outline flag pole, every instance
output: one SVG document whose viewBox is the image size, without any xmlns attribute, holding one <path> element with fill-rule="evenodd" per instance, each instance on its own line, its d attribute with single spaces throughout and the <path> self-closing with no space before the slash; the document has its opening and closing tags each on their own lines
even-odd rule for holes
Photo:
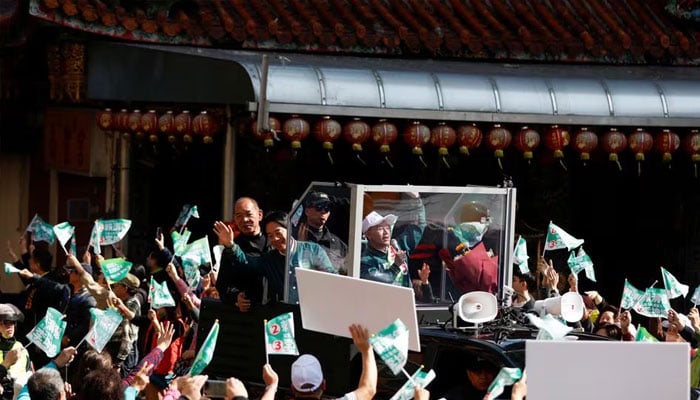
<svg viewBox="0 0 700 400">
<path fill-rule="evenodd" d="M 419 386 L 417 384 L 410 374 L 409 375 L 403 366 L 401 370 L 408 379 L 414 387 L 415 387 Z"/>
<path fill-rule="evenodd" d="M 619 310 L 621 313 L 623 309 L 622 305 L 624 301 L 624 297 L 625 289 L 627 286 L 627 278 L 625 278 L 625 281 L 623 285 L 623 293 L 621 297 L 621 301 L 620 303 Z"/>
<path fill-rule="evenodd" d="M 265 347 L 265 354 L 266 364 L 269 364 L 268 344 L 267 333 L 267 319 L 264 319 L 263 321 L 264 325 L 264 329 Z"/>
</svg>

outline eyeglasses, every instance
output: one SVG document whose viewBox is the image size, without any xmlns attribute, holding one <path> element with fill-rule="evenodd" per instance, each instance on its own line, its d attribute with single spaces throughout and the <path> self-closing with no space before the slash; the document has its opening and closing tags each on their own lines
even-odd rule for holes
<svg viewBox="0 0 700 400">
<path fill-rule="evenodd" d="M 2 320 L 4 321 L 0 321 L 1 324 L 5 326 L 17 325 L 17 321 L 9 320 Z"/>
<path fill-rule="evenodd" d="M 328 203 L 319 203 L 314 206 L 315 209 L 320 212 L 329 212 L 331 208 L 330 204 Z"/>
</svg>

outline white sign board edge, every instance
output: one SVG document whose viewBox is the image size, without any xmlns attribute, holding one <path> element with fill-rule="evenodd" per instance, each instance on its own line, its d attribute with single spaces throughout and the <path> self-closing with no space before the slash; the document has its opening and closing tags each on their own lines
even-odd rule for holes
<svg viewBox="0 0 700 400">
<path fill-rule="evenodd" d="M 527 340 L 526 345 L 526 363 L 528 394 L 528 399 L 541 400 L 557 399 L 578 400 L 590 399 L 603 400 L 636 399 L 669 399 L 688 400 L 690 396 L 690 349 L 688 343 L 665 343 L 594 341 L 541 341 Z"/>
<path fill-rule="evenodd" d="M 348 327 L 354 323 L 362 324 L 372 333 L 376 333 L 399 318 L 409 329 L 409 350 L 421 352 L 413 289 L 306 269 L 296 268 L 296 272 L 302 323 L 304 329 L 345 337 L 351 337 Z"/>
</svg>

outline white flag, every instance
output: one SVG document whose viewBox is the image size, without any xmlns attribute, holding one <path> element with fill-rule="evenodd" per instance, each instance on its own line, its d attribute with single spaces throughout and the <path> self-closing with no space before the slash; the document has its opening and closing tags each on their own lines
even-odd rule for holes
<svg viewBox="0 0 700 400">
<path fill-rule="evenodd" d="M 668 271 L 664 268 L 660 266 L 662 274 L 664 285 L 668 294 L 669 299 L 677 298 L 681 296 L 685 297 L 688 293 L 689 289 L 689 286 L 681 283 Z"/>
<path fill-rule="evenodd" d="M 577 239 L 550 221 L 548 228 L 544 250 L 550 250 L 561 249 L 565 248 L 571 250 L 578 247 L 584 243 L 584 239 Z"/>
</svg>

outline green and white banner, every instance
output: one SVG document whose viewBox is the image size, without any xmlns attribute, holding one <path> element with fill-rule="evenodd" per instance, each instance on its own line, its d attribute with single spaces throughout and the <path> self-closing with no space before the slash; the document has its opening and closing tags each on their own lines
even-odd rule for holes
<svg viewBox="0 0 700 400">
<path fill-rule="evenodd" d="M 544 249 L 545 250 L 565 249 L 571 250 L 578 247 L 584 243 L 584 239 L 577 239 L 550 221 L 548 228 Z"/>
<path fill-rule="evenodd" d="M 56 309 L 49 307 L 44 318 L 27 334 L 27 339 L 41 349 L 50 359 L 59 354 L 61 347 L 61 343 L 66 327 L 66 323 L 63 319 L 63 315 Z"/>
<path fill-rule="evenodd" d="M 103 310 L 94 307 L 89 310 L 91 315 L 92 325 L 85 338 L 85 341 L 98 352 L 101 352 L 112 337 L 123 319 L 122 315 L 117 311 L 110 308 Z"/>
<path fill-rule="evenodd" d="M 219 320 L 217 319 L 214 323 L 193 362 L 189 375 L 193 376 L 198 375 L 207 367 L 213 358 L 213 356 L 218 338 L 219 330 Z"/>
<path fill-rule="evenodd" d="M 641 315 L 653 318 L 665 318 L 668 316 L 668 312 L 671 308 L 667 292 L 665 289 L 657 288 L 647 288 L 643 296 L 642 296 L 634 307 L 634 310 Z"/>
<path fill-rule="evenodd" d="M 9 263 L 5 262 L 4 264 L 4 268 L 5 274 L 9 275 L 13 273 L 18 273 L 21 271 L 13 265 Z"/>
<path fill-rule="evenodd" d="M 568 259 L 568 264 L 572 272 L 577 276 L 580 271 L 585 271 L 586 276 L 590 281 L 596 282 L 595 273 L 593 267 L 593 263 L 591 259 L 586 253 L 582 247 L 580 247 L 576 256 L 572 251 Z"/>
<path fill-rule="evenodd" d="M 645 292 L 635 287 L 625 279 L 622 296 L 621 308 L 625 309 L 629 309 L 633 308 L 642 297 Z"/>
<path fill-rule="evenodd" d="M 175 227 L 186 226 L 188 222 L 191 217 L 199 218 L 198 210 L 196 205 L 190 206 L 189 204 L 185 204 L 182 208 L 180 213 L 175 223 Z"/>
<path fill-rule="evenodd" d="M 35 214 L 35 215 L 28 226 L 26 230 L 32 233 L 32 241 L 43 241 L 53 245 L 54 241 L 54 236 L 53 226 L 45 222 L 42 218 Z"/>
<path fill-rule="evenodd" d="M 407 361 L 408 357 L 409 329 L 406 326 L 400 319 L 396 319 L 395 321 L 380 331 L 375 335 L 369 338 L 369 342 L 372 346 L 374 350 L 395 375 L 401 372 Z"/>
<path fill-rule="evenodd" d="M 58 240 L 61 246 L 65 248 L 65 246 L 74 234 L 75 228 L 67 222 L 63 222 L 53 226 L 53 232 L 55 236 Z"/>
<path fill-rule="evenodd" d="M 159 283 L 151 276 L 149 295 L 149 301 L 153 309 L 161 308 L 166 307 L 175 307 L 175 302 L 170 292 L 166 282 Z"/>
<path fill-rule="evenodd" d="M 523 374 L 520 368 L 514 368 L 502 367 L 498 374 L 490 385 L 484 398 L 484 400 L 490 400 L 495 399 L 504 392 L 505 387 L 510 386 L 517 382 L 521 379 Z"/>
<path fill-rule="evenodd" d="M 411 377 L 413 381 L 417 385 L 424 388 L 433 381 L 436 375 L 433 370 L 426 371 L 421 368 L 419 368 Z M 415 393 L 414 389 L 414 385 L 411 380 L 407 380 L 404 384 L 389 400 L 409 400 L 413 398 Z"/>
<path fill-rule="evenodd" d="M 265 332 L 266 348 L 267 354 L 286 355 L 299 355 L 299 353 L 294 336 L 295 336 L 293 313 L 289 312 L 278 316 L 270 320 L 265 323 Z"/>
<path fill-rule="evenodd" d="M 106 259 L 99 263 L 101 267 L 105 277 L 110 283 L 118 282 L 127 276 L 132 266 L 132 263 L 122 258 L 113 258 L 111 259 Z"/>
<path fill-rule="evenodd" d="M 176 231 L 171 232 L 171 236 L 173 243 L 173 250 L 174 254 L 179 256 L 182 255 L 187 246 L 189 240 L 191 235 L 191 233 L 188 229 L 184 229 L 182 234 Z"/>
<path fill-rule="evenodd" d="M 518 265 L 520 272 L 524 274 L 530 272 L 528 265 L 528 261 L 529 257 L 527 251 L 527 247 L 525 239 L 521 236 L 518 240 L 513 255 L 513 262 Z"/>
<path fill-rule="evenodd" d="M 528 316 L 532 324 L 539 328 L 540 332 L 538 335 L 538 340 L 560 340 L 574 329 L 568 326 L 552 316 L 550 313 L 541 318 L 531 313 Z"/>
<path fill-rule="evenodd" d="M 681 283 L 668 271 L 664 268 L 660 266 L 662 274 L 664 285 L 668 294 L 669 299 L 672 299 L 683 296 L 684 297 L 688 295 L 689 290 L 689 286 Z"/>
<path fill-rule="evenodd" d="M 132 221 L 127 219 L 119 219 L 103 220 L 100 219 L 96 220 L 91 233 L 90 244 L 96 254 L 100 254 L 101 252 L 100 246 L 113 244 L 122 240 L 130 228 Z"/>
</svg>

